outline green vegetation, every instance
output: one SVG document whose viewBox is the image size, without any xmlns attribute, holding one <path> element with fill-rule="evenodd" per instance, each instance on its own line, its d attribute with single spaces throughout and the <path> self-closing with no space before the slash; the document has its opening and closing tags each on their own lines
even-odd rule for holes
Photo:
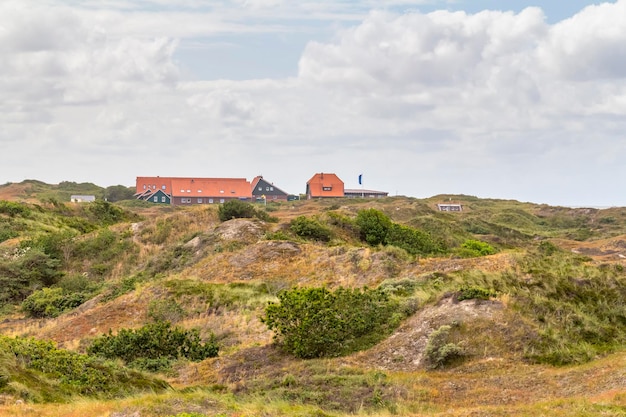
<svg viewBox="0 0 626 417">
<path fill-rule="evenodd" d="M 121 358 L 128 366 L 153 371 L 162 370 L 168 368 L 172 361 L 179 358 L 185 358 L 192 361 L 198 361 L 217 356 L 219 349 L 213 336 L 206 342 L 201 342 L 198 330 L 187 330 L 177 327 L 172 327 L 169 322 L 155 322 L 144 326 L 136 330 L 128 329 L 122 329 L 114 336 L 110 330 L 108 334 L 95 338 L 87 350 L 89 354 L 111 359 Z"/>
<path fill-rule="evenodd" d="M 478 408 L 487 415 L 547 415 L 555 406 L 566 415 L 623 415 L 624 391 L 619 383 L 626 344 L 626 279 L 624 273 L 626 209 L 575 209 L 454 195 L 464 205 L 461 213 L 437 212 L 435 202 L 448 200 L 450 195 L 421 200 L 405 198 L 298 201 L 261 206 L 241 202 L 215 207 L 165 207 L 129 199 L 121 206 L 110 201 L 127 192 L 120 186 L 94 204 L 69 204 L 62 193 L 92 194 L 89 184 L 63 183 L 60 188 L 29 181 L 22 202 L 0 200 L 0 326 L 7 335 L 30 335 L 53 340 L 74 351 L 59 350 L 50 342 L 0 336 L 0 416 L 26 412 L 39 415 L 130 415 L 136 411 L 145 416 L 246 415 L 321 416 L 366 415 L 464 415 Z M 219 224 L 218 210 L 231 210 L 226 221 L 243 213 L 263 228 L 252 234 Z M 138 396 L 143 392 L 160 392 L 169 386 L 138 371 L 162 372 L 177 387 L 164 394 Z M 29 402 L 73 402 L 72 414 L 62 404 L 16 409 L 17 398 Z M 524 406 L 509 402 L 512 388 L 518 398 L 533 397 Z M 537 395 L 538 386 L 548 387 L 559 399 Z M 87 397 L 121 399 L 104 405 Z M 94 338 L 101 328 L 121 329 Z M 219 353 L 219 359 L 196 362 Z M 590 386 L 593 396 L 579 394 Z"/>
<path fill-rule="evenodd" d="M 101 398 L 114 398 L 149 391 L 160 391 L 168 387 L 166 383 L 94 357 L 56 348 L 51 342 L 20 338 L 10 338 L 0 335 L 0 368 L 5 369 L 0 380 L 0 393 L 10 394 L 31 402 L 54 401 L 65 401 L 77 395 Z"/>
<path fill-rule="evenodd" d="M 478 241 L 478 240 L 469 239 L 464 242 L 461 247 L 457 252 L 458 255 L 465 258 L 476 257 L 490 255 L 495 254 L 496 250 L 489 244 L 485 242 Z"/>
<path fill-rule="evenodd" d="M 84 294 L 72 292 L 66 292 L 61 288 L 44 288 L 34 292 L 23 301 L 21 307 L 23 311 L 27 313 L 30 317 L 40 318 L 55 317 L 66 311 L 70 310 L 80 305 L 87 299 Z"/>
<path fill-rule="evenodd" d="M 453 328 L 449 325 L 443 325 L 430 334 L 425 350 L 425 356 L 431 368 L 439 368 L 444 367 L 462 358 L 465 354 L 463 348 L 458 344 L 450 342 L 450 333 Z"/>
<path fill-rule="evenodd" d="M 219 206 L 218 211 L 218 216 L 221 221 L 225 221 L 237 218 L 257 218 L 264 221 L 270 222 L 274 222 L 278 220 L 267 213 L 267 211 L 261 210 L 255 207 L 250 203 L 239 200 L 230 200 Z"/>
<path fill-rule="evenodd" d="M 279 303 L 269 302 L 262 320 L 268 327 L 276 332 L 276 342 L 286 351 L 300 358 L 312 358 L 341 355 L 363 349 L 373 344 L 397 325 L 399 318 L 393 315 L 397 305 L 390 301 L 385 293 L 378 290 L 337 288 L 334 292 L 324 288 L 298 288 L 278 293 Z"/>
<path fill-rule="evenodd" d="M 291 221 L 290 226 L 290 230 L 298 236 L 308 239 L 326 242 L 330 241 L 332 237 L 332 233 L 331 230 L 323 225 L 318 221 L 314 219 L 308 218 L 305 216 L 299 216 Z"/>
<path fill-rule="evenodd" d="M 408 253 L 414 255 L 423 255 L 430 254 L 443 253 L 447 250 L 442 240 L 435 240 L 430 233 L 407 226 L 392 222 L 390 218 L 380 211 L 375 209 L 358 210 L 355 223 L 360 230 L 361 239 L 371 245 L 389 245 L 398 247 L 403 249 Z"/>
</svg>

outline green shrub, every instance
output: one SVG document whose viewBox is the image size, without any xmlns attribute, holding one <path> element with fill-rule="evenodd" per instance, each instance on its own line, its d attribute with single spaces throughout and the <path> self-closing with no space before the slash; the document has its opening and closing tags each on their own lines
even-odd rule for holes
<svg viewBox="0 0 626 417">
<path fill-rule="evenodd" d="M 496 250 L 492 246 L 485 242 L 474 240 L 468 239 L 463 243 L 458 251 L 459 256 L 466 258 L 483 256 L 495 254 Z"/>
<path fill-rule="evenodd" d="M 316 240 L 324 242 L 330 241 L 332 237 L 332 233 L 330 229 L 323 225 L 318 221 L 314 219 L 308 218 L 305 216 L 299 216 L 292 220 L 290 224 L 290 230 L 298 236 L 308 239 Z"/>
<path fill-rule="evenodd" d="M 456 297 L 458 301 L 473 299 L 487 300 L 497 295 L 495 291 L 479 287 L 471 286 L 469 287 L 462 287 L 459 291 L 457 297 Z"/>
<path fill-rule="evenodd" d="M 278 241 L 285 240 L 290 240 L 290 236 L 285 233 L 284 231 L 280 230 L 279 230 L 275 232 L 269 232 L 265 234 L 265 239 L 268 240 L 280 240 Z"/>
<path fill-rule="evenodd" d="M 31 317 L 37 318 L 56 317 L 65 312 L 81 305 L 87 298 L 83 293 L 67 293 L 61 288 L 44 288 L 34 292 L 23 301 L 20 308 Z"/>
<path fill-rule="evenodd" d="M 97 200 L 87 205 L 87 207 L 89 212 L 101 225 L 106 226 L 121 222 L 133 217 L 132 215 L 121 208 L 104 200 Z"/>
<path fill-rule="evenodd" d="M 423 254 L 430 254 L 443 252 L 441 245 L 435 241 L 429 233 L 403 225 L 392 223 L 388 230 L 385 240 L 386 244 L 402 248 L 412 255 Z"/>
<path fill-rule="evenodd" d="M 110 330 L 108 334 L 94 339 L 91 345 L 87 348 L 88 353 L 110 359 L 118 358 L 123 360 L 130 366 L 146 364 L 145 359 L 150 359 L 154 360 L 163 358 L 173 360 L 180 358 L 184 358 L 194 361 L 198 361 L 217 356 L 219 350 L 213 334 L 206 343 L 202 343 L 197 330 L 187 330 L 177 327 L 172 327 L 169 322 L 156 322 L 144 326 L 136 330 L 128 329 L 122 329 L 114 336 Z"/>
<path fill-rule="evenodd" d="M 237 218 L 256 218 L 256 211 L 253 205 L 249 203 L 239 200 L 230 200 L 219 206 L 218 211 L 218 216 L 221 221 L 225 221 Z"/>
<path fill-rule="evenodd" d="M 391 302 L 383 292 L 365 288 L 361 290 L 340 288 L 332 292 L 324 288 L 298 288 L 282 292 L 278 293 L 279 303 L 270 302 L 265 309 L 265 314 L 261 319 L 275 334 L 275 340 L 286 351 L 300 358 L 312 358 L 345 354 L 360 349 L 369 342 L 381 339 L 391 326 L 398 325 L 392 319 L 396 304 Z"/>
<path fill-rule="evenodd" d="M 0 214 L 5 214 L 11 217 L 21 216 L 22 217 L 26 217 L 31 214 L 31 210 L 26 204 L 2 200 L 0 200 Z"/>
<path fill-rule="evenodd" d="M 360 231 L 361 239 L 371 245 L 385 244 L 388 232 L 392 225 L 392 222 L 390 218 L 380 211 L 375 209 L 366 209 L 364 210 L 359 210 L 355 222 Z"/>
<path fill-rule="evenodd" d="M 35 289 L 52 286 L 64 275 L 60 268 L 60 261 L 54 259 L 38 250 L 28 248 L 17 249 L 15 253 L 7 259 L 0 258 L 0 289 L 0 304 L 7 303 L 21 302 Z"/>
<path fill-rule="evenodd" d="M 47 392 L 42 392 L 46 401 L 53 391 L 55 396 L 64 395 L 68 398 L 77 394 L 103 398 L 111 398 L 118 397 L 141 391 L 160 391 L 168 387 L 168 384 L 162 381 L 146 377 L 140 373 L 130 371 L 109 362 L 105 362 L 98 358 L 61 349 L 57 349 L 52 342 L 21 338 L 8 338 L 0 335 L 0 348 L 5 352 L 9 352 L 15 360 L 14 369 L 21 367 L 41 373 L 45 378 L 32 374 L 36 378 L 40 380 L 37 384 L 46 383 L 51 385 Z M 22 386 L 22 390 L 27 394 L 31 392 L 28 386 Z M 24 384 L 32 383 L 33 377 L 25 379 Z"/>
<path fill-rule="evenodd" d="M 449 340 L 452 327 L 448 325 L 443 325 L 431 333 L 425 349 L 425 356 L 431 368 L 438 368 L 443 367 L 458 359 L 462 358 L 465 354 L 463 348 L 457 344 L 450 342 Z"/>
</svg>

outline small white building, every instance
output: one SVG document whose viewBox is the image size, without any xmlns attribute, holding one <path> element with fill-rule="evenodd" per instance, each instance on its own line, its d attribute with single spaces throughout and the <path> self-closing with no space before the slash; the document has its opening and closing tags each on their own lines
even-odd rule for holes
<svg viewBox="0 0 626 417">
<path fill-rule="evenodd" d="M 71 195 L 70 200 L 71 202 L 75 203 L 94 202 L 97 198 L 93 195 Z"/>
<path fill-rule="evenodd" d="M 454 212 L 461 212 L 462 210 L 462 205 L 459 203 L 438 203 L 437 206 L 439 211 Z"/>
</svg>

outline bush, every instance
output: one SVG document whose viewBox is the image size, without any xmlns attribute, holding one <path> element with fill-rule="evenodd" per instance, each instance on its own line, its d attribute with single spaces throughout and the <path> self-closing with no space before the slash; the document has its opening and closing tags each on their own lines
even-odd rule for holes
<svg viewBox="0 0 626 417">
<path fill-rule="evenodd" d="M 448 325 L 444 325 L 432 332 L 427 343 L 425 351 L 425 356 L 431 368 L 438 368 L 443 367 L 464 356 L 464 351 L 462 347 L 457 344 L 449 342 L 450 332 L 452 328 Z"/>
<path fill-rule="evenodd" d="M 22 302 L 21 309 L 31 317 L 38 318 L 56 317 L 64 312 L 79 306 L 87 299 L 86 295 L 79 293 L 67 293 L 61 288 L 45 288 L 36 291 L 29 296 Z"/>
<path fill-rule="evenodd" d="M 123 210 L 123 209 L 103 200 L 96 200 L 87 206 L 89 211 L 96 219 L 99 223 L 105 226 L 114 224 L 126 220 L 130 217 L 128 213 Z"/>
<path fill-rule="evenodd" d="M 372 245 L 384 244 L 386 241 L 388 232 L 392 225 L 390 218 L 380 211 L 375 209 L 367 209 L 358 211 L 355 222 L 360 230 L 361 239 Z"/>
<path fill-rule="evenodd" d="M 11 201 L 0 200 L 0 214 L 5 214 L 11 217 L 19 216 L 26 217 L 31 214 L 31 210 L 26 204 L 22 203 L 11 202 Z"/>
<path fill-rule="evenodd" d="M 47 381 L 51 385 L 50 389 L 42 392 L 44 396 L 43 400 L 53 392 L 58 397 L 59 393 L 69 397 L 77 394 L 86 395 L 102 398 L 112 398 L 127 395 L 133 392 L 162 390 L 168 387 L 166 382 L 147 378 L 142 374 L 124 369 L 114 364 L 106 362 L 94 357 L 56 348 L 52 342 L 20 338 L 11 338 L 0 336 L 0 350 L 9 353 L 15 359 L 16 367 L 22 366 L 28 369 L 40 372 L 45 378 L 38 377 L 36 373 L 26 379 L 24 383 L 33 383 L 36 378 L 38 387 Z M 30 391 L 26 385 L 21 387 L 26 392 Z"/>
<path fill-rule="evenodd" d="M 218 216 L 221 221 L 225 221 L 237 218 L 256 218 L 256 211 L 252 204 L 243 201 L 237 200 L 230 200 L 219 206 L 218 211 Z"/>
<path fill-rule="evenodd" d="M 470 287 L 464 287 L 460 289 L 458 294 L 456 298 L 460 301 L 471 299 L 487 300 L 492 297 L 497 296 L 495 291 L 479 287 L 472 286 Z"/>
<path fill-rule="evenodd" d="M 477 257 L 495 254 L 496 250 L 492 246 L 485 242 L 474 240 L 469 239 L 464 242 L 458 252 L 459 255 L 464 258 Z"/>
<path fill-rule="evenodd" d="M 362 290 L 340 288 L 332 292 L 324 288 L 303 288 L 282 291 L 278 295 L 279 303 L 270 302 L 265 309 L 265 314 L 261 319 L 271 330 L 275 331 L 275 340 L 286 351 L 300 358 L 312 358 L 345 354 L 363 348 L 363 341 L 370 338 L 370 342 L 382 338 L 390 326 L 397 324 L 391 322 L 395 306 L 383 292 L 366 288 Z"/>
<path fill-rule="evenodd" d="M 428 232 L 424 232 L 410 227 L 394 223 L 392 223 L 388 230 L 385 241 L 387 244 L 402 248 L 412 255 L 423 254 L 429 254 L 443 252 L 441 245 L 436 242 Z"/>
<path fill-rule="evenodd" d="M 178 358 L 186 358 L 192 361 L 198 361 L 217 356 L 219 350 L 213 334 L 208 342 L 202 343 L 197 330 L 186 330 L 177 327 L 173 328 L 169 322 L 156 322 L 144 326 L 136 330 L 126 329 L 121 329 L 116 336 L 111 333 L 96 338 L 88 348 L 87 353 L 111 359 L 119 358 L 123 360 L 130 366 L 140 366 L 146 363 L 145 359 L 157 360 L 163 358 L 174 360 Z"/>
<path fill-rule="evenodd" d="M 37 250 L 32 250 L 29 248 L 19 249 L 15 255 L 9 259 L 0 259 L 0 290 L 0 305 L 4 303 L 21 302 L 35 289 L 50 286 L 54 284 L 62 277 L 63 273 L 60 269 L 60 261 L 51 258 L 47 255 Z"/>
<path fill-rule="evenodd" d="M 332 234 L 331 230 L 323 225 L 317 220 L 308 218 L 305 216 L 299 216 L 291 221 L 290 226 L 290 230 L 298 236 L 308 239 L 316 240 L 326 242 L 330 241 L 332 237 Z"/>
</svg>

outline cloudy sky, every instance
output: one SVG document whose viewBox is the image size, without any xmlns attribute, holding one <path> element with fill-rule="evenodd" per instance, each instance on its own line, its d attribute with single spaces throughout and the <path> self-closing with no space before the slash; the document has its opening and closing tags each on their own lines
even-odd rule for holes
<svg viewBox="0 0 626 417">
<path fill-rule="evenodd" d="M 0 5 L 0 183 L 35 179 L 51 183 L 63 181 L 92 182 L 101 186 L 134 185 L 136 176 L 264 177 L 289 193 L 303 193 L 307 180 L 317 172 L 335 172 L 349 188 L 359 188 L 358 175 L 363 174 L 363 188 L 420 198 L 441 194 L 462 194 L 570 206 L 626 206 L 626 69 L 626 0 L 609 1 L 361 0 L 1 0 Z"/>
</svg>

